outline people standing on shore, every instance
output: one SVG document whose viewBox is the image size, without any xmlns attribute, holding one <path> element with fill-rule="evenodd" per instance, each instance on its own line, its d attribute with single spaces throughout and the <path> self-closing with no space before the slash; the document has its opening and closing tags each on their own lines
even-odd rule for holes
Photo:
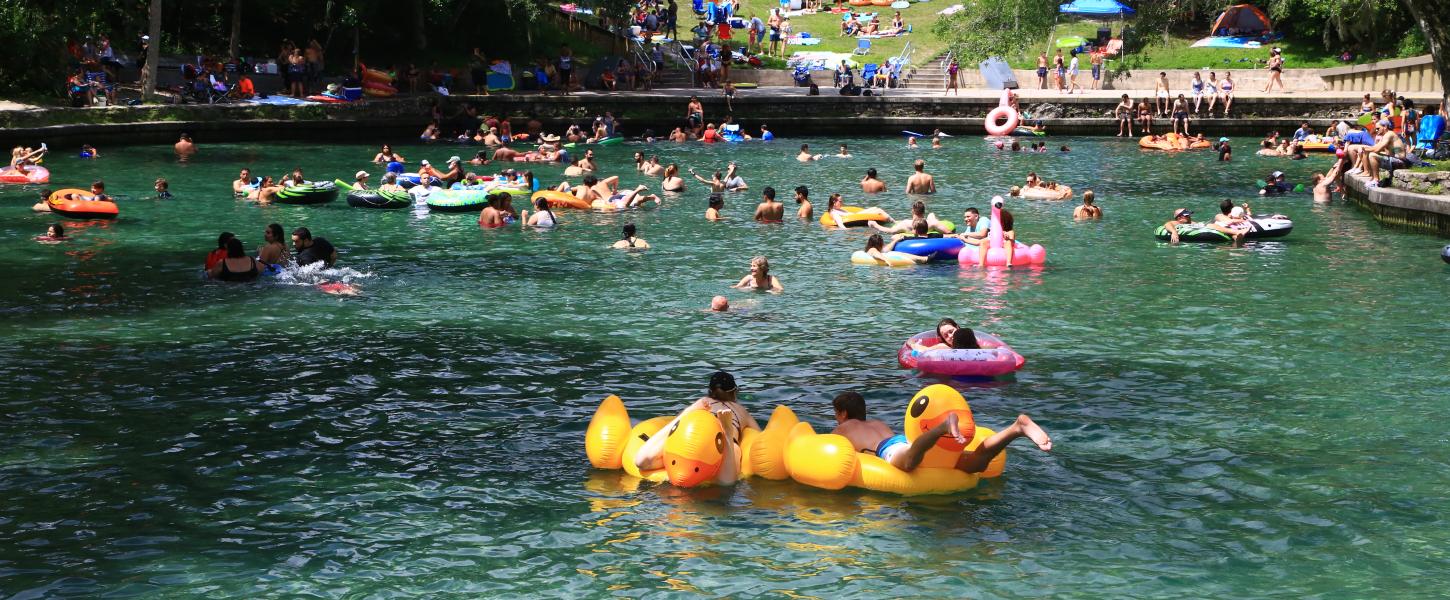
<svg viewBox="0 0 1450 600">
<path fill-rule="evenodd" d="M 1068 72 L 1069 76 L 1069 88 L 1067 93 L 1070 94 L 1076 89 L 1080 94 L 1082 89 L 1077 82 L 1077 77 L 1079 73 L 1079 63 L 1078 52 L 1075 48 L 1071 53 Z"/>
<path fill-rule="evenodd" d="M 958 79 L 959 65 L 956 59 L 954 57 L 953 59 L 947 68 L 947 90 L 952 93 L 959 95 L 958 84 Z"/>
<path fill-rule="evenodd" d="M 1064 91 L 1065 87 L 1065 80 L 1066 70 L 1065 61 L 1060 47 L 1054 57 L 1054 83 L 1060 93 Z"/>
<path fill-rule="evenodd" d="M 1160 72 L 1158 79 L 1155 82 L 1154 90 L 1156 99 L 1155 106 L 1155 116 L 1167 116 L 1170 105 L 1170 98 L 1171 92 L 1166 72 Z"/>
<path fill-rule="evenodd" d="M 1037 75 L 1039 79 L 1039 88 L 1044 90 L 1047 89 L 1048 59 L 1045 51 L 1040 53 L 1037 59 Z"/>
<path fill-rule="evenodd" d="M 1089 54 L 1093 81 L 1092 89 L 1097 90 L 1101 90 L 1101 83 L 1102 69 L 1104 62 L 1103 52 L 1092 52 Z"/>
</svg>

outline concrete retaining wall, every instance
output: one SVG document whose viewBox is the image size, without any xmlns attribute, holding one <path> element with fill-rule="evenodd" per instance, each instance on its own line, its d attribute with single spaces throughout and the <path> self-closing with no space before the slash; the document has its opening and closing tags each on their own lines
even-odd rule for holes
<svg viewBox="0 0 1450 600">
<path fill-rule="evenodd" d="M 1391 60 L 1321 70 L 1321 74 L 1329 89 L 1336 91 L 1357 91 L 1373 93 L 1378 102 L 1378 91 L 1388 89 L 1400 92 L 1430 92 L 1443 94 L 1445 89 L 1435 68 L 1433 58 L 1426 55 L 1412 58 Z"/>
<path fill-rule="evenodd" d="M 1369 188 L 1365 179 L 1354 177 L 1345 177 L 1346 197 L 1372 213 L 1376 220 L 1384 224 L 1411 230 L 1450 236 L 1450 196 L 1434 196 L 1409 192 L 1391 188 Z"/>
</svg>

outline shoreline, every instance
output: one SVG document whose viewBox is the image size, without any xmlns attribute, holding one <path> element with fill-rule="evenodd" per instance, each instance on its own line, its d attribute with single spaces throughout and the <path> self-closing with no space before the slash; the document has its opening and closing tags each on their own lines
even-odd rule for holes
<svg viewBox="0 0 1450 600">
<path fill-rule="evenodd" d="M 650 128 L 661 136 L 683 122 L 684 106 L 690 96 L 699 95 L 711 122 L 730 112 L 751 132 L 764 122 L 779 134 L 789 136 L 828 134 L 897 135 L 904 129 L 927 131 L 939 128 L 955 135 L 985 135 L 981 122 L 998 103 L 1001 92 L 964 88 L 959 96 L 908 89 L 888 90 L 885 96 L 844 97 L 827 88 L 821 96 L 807 96 L 803 87 L 766 87 L 742 91 L 729 104 L 718 89 L 672 89 L 615 93 L 584 91 L 567 96 L 509 92 L 488 95 L 416 96 L 368 100 L 350 104 L 265 105 L 261 104 L 115 106 L 98 108 L 33 107 L 0 111 L 0 143 L 11 145 L 45 142 L 55 145 L 90 143 L 101 145 L 172 142 L 181 131 L 206 134 L 197 141 L 313 140 L 320 137 L 358 141 L 415 136 L 427 122 L 430 106 L 437 100 L 446 116 L 456 114 L 466 102 L 476 105 L 480 114 L 507 115 L 510 120 L 536 118 L 550 128 L 583 121 L 608 111 L 617 115 L 632 138 Z M 1333 120 L 1347 116 L 1358 106 L 1360 94 L 1337 92 L 1246 94 L 1235 97 L 1234 118 L 1190 119 L 1191 126 L 1209 135 L 1263 136 L 1270 130 L 1291 131 L 1306 119 L 1316 128 L 1326 128 Z M 1124 92 L 1135 100 L 1151 94 L 1144 91 L 1097 90 L 1074 95 L 1023 89 L 1020 101 L 1029 113 L 1040 108 L 1049 133 L 1076 135 L 1115 135 L 1117 125 L 1110 112 Z M 1434 94 L 1412 95 L 1417 102 L 1439 103 Z M 1167 118 L 1157 118 L 1155 128 L 1169 129 Z"/>
</svg>

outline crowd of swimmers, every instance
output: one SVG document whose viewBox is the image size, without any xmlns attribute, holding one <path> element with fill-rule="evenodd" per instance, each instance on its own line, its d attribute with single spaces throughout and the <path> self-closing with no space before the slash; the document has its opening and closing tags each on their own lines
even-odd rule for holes
<svg viewBox="0 0 1450 600">
<path fill-rule="evenodd" d="M 290 236 L 293 252 L 289 252 L 282 226 L 273 222 L 263 230 L 263 241 L 254 256 L 248 254 L 244 242 L 231 232 L 223 232 L 218 236 L 216 248 L 206 255 L 203 265 L 204 270 L 211 279 L 228 282 L 247 282 L 257 280 L 263 272 L 273 268 L 280 269 L 293 265 L 303 267 L 317 263 L 330 268 L 337 262 L 338 250 L 325 238 L 313 236 L 308 227 L 299 227 L 293 230 Z"/>
</svg>

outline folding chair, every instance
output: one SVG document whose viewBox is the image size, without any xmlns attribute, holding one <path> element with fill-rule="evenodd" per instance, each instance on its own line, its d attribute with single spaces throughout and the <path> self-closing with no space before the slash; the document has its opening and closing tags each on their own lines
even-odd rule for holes
<svg viewBox="0 0 1450 600">
<path fill-rule="evenodd" d="M 871 40 L 867 39 L 859 39 L 857 47 L 853 52 L 854 55 L 863 55 L 868 54 L 871 48 Z"/>
</svg>

